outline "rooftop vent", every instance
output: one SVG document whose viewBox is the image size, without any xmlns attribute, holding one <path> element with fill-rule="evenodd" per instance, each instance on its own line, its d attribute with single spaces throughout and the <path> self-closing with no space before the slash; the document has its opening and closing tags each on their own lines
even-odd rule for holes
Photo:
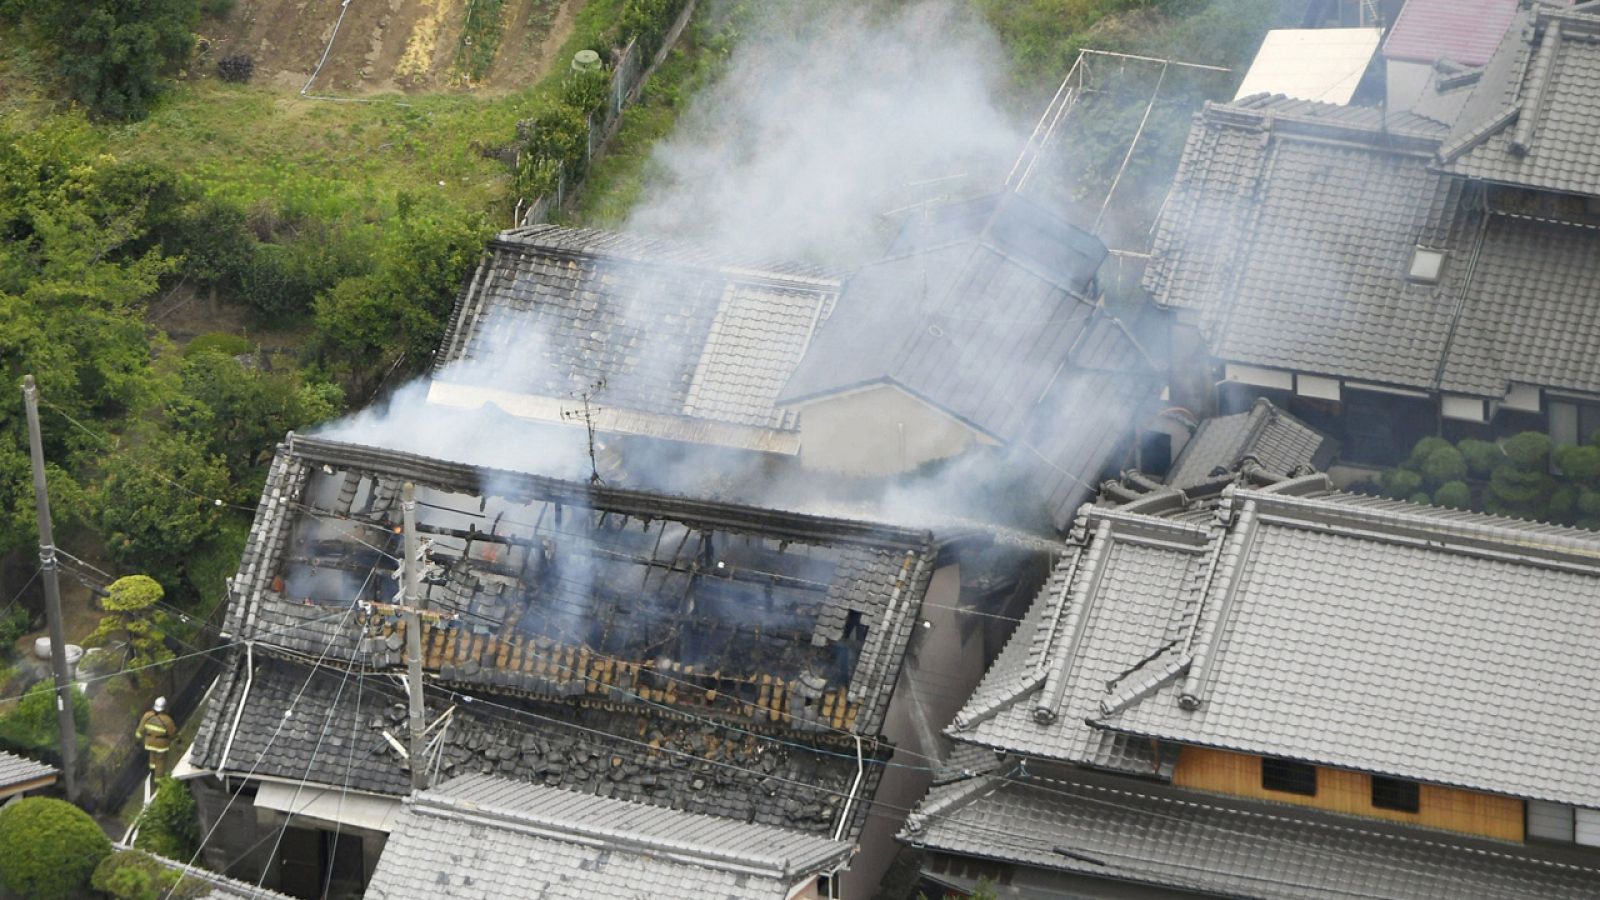
<svg viewBox="0 0 1600 900">
<path fill-rule="evenodd" d="M 1419 246 L 1415 248 L 1408 275 L 1411 281 L 1427 284 L 1435 284 L 1439 283 L 1446 254 L 1446 251 Z"/>
</svg>

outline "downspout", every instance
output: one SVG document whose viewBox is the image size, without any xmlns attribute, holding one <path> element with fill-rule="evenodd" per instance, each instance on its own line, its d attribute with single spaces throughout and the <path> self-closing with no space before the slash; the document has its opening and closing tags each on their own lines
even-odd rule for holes
<svg viewBox="0 0 1600 900">
<path fill-rule="evenodd" d="M 250 693 L 253 681 L 253 641 L 246 641 L 247 663 L 247 678 L 243 693 L 240 699 L 224 750 L 222 757 L 217 767 L 217 773 L 226 780 L 225 770 L 248 697 Z"/>
<path fill-rule="evenodd" d="M 858 771 L 849 794 L 837 828 L 833 837 L 833 841 L 840 841 L 849 821 L 851 810 L 861 783 L 864 777 L 864 762 L 860 735 L 853 735 L 857 751 Z"/>
</svg>

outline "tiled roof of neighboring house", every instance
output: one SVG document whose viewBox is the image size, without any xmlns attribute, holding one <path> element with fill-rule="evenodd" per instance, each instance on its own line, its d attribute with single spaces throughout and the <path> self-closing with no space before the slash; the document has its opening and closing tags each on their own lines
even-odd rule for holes
<svg viewBox="0 0 1600 900">
<path fill-rule="evenodd" d="M 818 319 L 833 305 L 838 281 L 814 267 L 730 260 L 698 247 L 616 233 L 542 225 L 505 231 L 489 244 L 489 257 L 462 292 L 436 364 L 436 379 L 569 403 L 588 392 L 595 403 L 618 411 L 660 417 L 650 433 L 673 438 L 672 422 L 687 440 L 698 434 L 694 421 L 772 430 L 791 429 L 794 416 L 776 407 L 775 398 L 806 348 Z"/>
<path fill-rule="evenodd" d="M 1063 560 L 1028 614 L 1039 626 L 1012 637 L 1027 653 L 1008 649 L 951 728 L 951 736 L 1019 753 L 1147 773 L 1166 763 L 1149 757 L 1149 738 L 1211 746 L 1520 797 L 1600 807 L 1600 775 L 1590 763 L 1576 724 L 1600 720 L 1600 704 L 1589 675 L 1600 662 L 1593 598 L 1600 592 L 1600 537 L 1577 530 L 1328 492 L 1323 476 L 1306 476 L 1260 490 L 1232 489 L 1196 508 L 1183 508 L 1177 491 L 1160 492 L 1119 508 L 1086 507 Z"/>
<path fill-rule="evenodd" d="M 1105 251 L 1104 245 L 1018 194 L 1008 194 L 938 209 L 907 225 L 884 259 L 864 267 L 848 280 L 841 301 L 819 327 L 818 333 L 779 398 L 790 405 L 872 384 L 892 383 L 998 440 L 1009 441 L 1022 429 L 1029 415 L 1089 325 L 1095 308 L 1091 286 Z"/>
<path fill-rule="evenodd" d="M 1231 106 L 1208 106 L 1191 132 L 1145 282 L 1161 304 L 1194 312 L 1213 356 L 1224 361 L 1397 386 L 1502 397 L 1513 382 L 1587 392 L 1600 390 L 1600 365 L 1584 348 L 1600 340 L 1600 318 L 1585 289 L 1600 268 L 1600 216 L 1550 198 L 1535 204 L 1491 190 L 1481 198 L 1459 180 L 1430 169 L 1445 126 L 1419 117 L 1391 117 L 1385 132 L 1378 112 L 1266 98 L 1256 98 Z M 1419 283 L 1407 277 L 1417 245 L 1444 250 L 1445 261 L 1438 284 Z"/>
<path fill-rule="evenodd" d="M 1036 777 L 982 777 L 933 789 L 909 820 L 902 838 L 927 850 L 1001 860 L 1044 869 L 1234 897 L 1293 898 L 1358 897 L 1387 899 L 1600 897 L 1600 870 L 1541 857 L 1540 849 L 1506 844 L 1445 833 L 1424 836 L 1376 821 L 1365 822 L 1272 804 L 1202 798 L 1193 793 L 1151 783 L 1140 786 L 1079 772 L 1068 781 Z"/>
<path fill-rule="evenodd" d="M 1279 475 L 1297 474 L 1298 468 L 1325 469 L 1337 451 L 1337 443 L 1265 399 L 1259 397 L 1248 411 L 1203 421 L 1180 452 L 1166 478 L 1166 484 L 1182 489 L 1233 471 L 1244 461 L 1251 460 L 1267 471 Z"/>
<path fill-rule="evenodd" d="M 15 754 L 0 751 L 0 795 L 49 784 L 54 780 L 58 770 L 52 766 Z"/>
<path fill-rule="evenodd" d="M 1538 189 L 1600 196 L 1600 145 L 1594 138 L 1600 131 L 1600 6 L 1590 2 L 1568 9 L 1543 8 L 1520 15 L 1486 68 L 1474 94 L 1439 153 L 1445 171 L 1489 181 Z"/>
<path fill-rule="evenodd" d="M 1479 66 L 1487 62 L 1512 22 L 1519 0 L 1407 0 L 1385 41 L 1382 52 L 1385 59 L 1432 64 L 1442 59 L 1468 66 Z"/>
<path fill-rule="evenodd" d="M 852 853 L 851 845 L 803 833 L 571 792 L 488 776 L 464 776 L 410 799 L 396 825 L 365 895 L 376 900 L 402 900 L 406 898 L 538 896 L 552 898 L 716 898 L 728 900 L 786 900 L 793 886 L 838 867 Z"/>
<path fill-rule="evenodd" d="M 832 836 L 858 771 L 853 745 L 804 745 L 773 740 L 768 732 L 730 730 L 704 720 L 655 715 L 618 704 L 577 708 L 553 702 L 458 693 L 430 687 L 425 715 L 430 723 L 449 713 L 434 781 L 470 774 L 491 774 L 557 788 Z M 254 678 L 246 678 L 244 654 L 237 655 L 217 687 L 190 754 L 196 769 L 260 778 L 294 781 L 383 796 L 403 796 L 411 791 L 409 766 L 384 734 L 406 745 L 406 695 L 385 676 L 358 676 L 274 658 L 257 651 Z M 883 766 L 868 764 L 860 795 L 870 797 Z M 864 819 L 865 803 L 856 805 L 845 833 L 851 837 Z"/>
</svg>

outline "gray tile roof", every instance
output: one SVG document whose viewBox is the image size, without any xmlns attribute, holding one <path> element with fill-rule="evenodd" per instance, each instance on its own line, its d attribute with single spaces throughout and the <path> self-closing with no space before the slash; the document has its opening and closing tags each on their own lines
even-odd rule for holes
<svg viewBox="0 0 1600 900">
<path fill-rule="evenodd" d="M 629 235 L 543 225 L 503 232 L 489 245 L 489 256 L 462 293 L 436 363 L 436 378 L 571 402 L 603 380 L 592 399 L 606 407 L 672 417 L 772 429 L 792 428 L 794 417 L 775 406 L 776 395 L 805 350 L 816 321 L 834 302 L 839 282 L 813 267 L 744 262 L 720 257 L 702 248 Z M 697 433 L 686 423 L 681 430 L 686 437 Z"/>
<path fill-rule="evenodd" d="M 1148 738 L 1212 746 L 1521 797 L 1600 807 L 1600 774 L 1590 765 L 1581 723 L 1600 721 L 1600 699 L 1590 687 L 1600 653 L 1593 598 L 1600 595 L 1600 538 L 1582 531 L 1326 492 L 1324 478 L 1312 475 L 1259 490 L 1227 490 L 1206 519 L 1140 511 L 1172 503 L 1172 494 L 1114 509 L 1086 507 L 1062 562 L 1028 614 L 1039 626 L 1012 638 L 1028 645 L 1025 657 L 1007 651 L 951 728 L 951 736 L 1029 755 L 1151 773 L 1163 763 L 1149 758 Z"/>
<path fill-rule="evenodd" d="M 1166 479 L 1167 484 L 1182 489 L 1207 481 L 1215 475 L 1234 471 L 1247 458 L 1274 474 L 1288 475 L 1303 467 L 1318 470 L 1324 469 L 1337 451 L 1337 443 L 1276 406 L 1265 398 L 1260 398 L 1245 412 L 1202 421 L 1180 453 Z"/>
<path fill-rule="evenodd" d="M 1009 194 L 937 210 L 907 226 L 885 259 L 864 267 L 849 279 L 840 303 L 827 318 L 782 393 L 780 400 L 793 404 L 870 384 L 891 382 L 999 440 L 1013 439 L 1089 324 L 1094 310 L 1093 279 L 1106 252 L 1102 244 L 1019 195 Z"/>
<path fill-rule="evenodd" d="M 1003 860 L 1033 867 L 1234 897 L 1285 898 L 1357 897 L 1394 899 L 1600 897 L 1600 869 L 1543 858 L 1539 849 L 1446 834 L 1411 831 L 1277 805 L 1204 799 L 1190 792 L 1079 773 L 1066 781 L 1040 777 L 980 778 L 935 789 L 912 816 L 902 838 L 929 850 Z"/>
<path fill-rule="evenodd" d="M 21 756 L 6 752 L 0 750 L 0 794 L 15 790 L 31 783 L 46 779 L 53 779 L 58 770 L 52 766 Z"/>
<path fill-rule="evenodd" d="M 851 845 L 807 834 L 593 796 L 487 776 L 465 776 L 408 800 L 365 894 L 377 900 L 432 897 L 481 898 L 531 896 L 556 898 L 627 897 L 724 898 L 728 900 L 785 900 L 790 889 L 841 864 L 851 854 Z"/>
<path fill-rule="evenodd" d="M 1433 168 L 1445 126 L 1419 117 L 1391 117 L 1386 131 L 1375 111 L 1258 97 L 1230 106 L 1208 106 L 1192 129 L 1168 207 L 1160 225 L 1145 285 L 1162 305 L 1193 312 L 1215 359 L 1404 387 L 1502 397 L 1514 382 L 1586 392 L 1600 390 L 1600 369 L 1585 348 L 1600 341 L 1600 320 L 1589 300 L 1600 250 L 1600 217 L 1552 197 L 1537 201 L 1479 189 Z M 1408 278 L 1411 255 L 1418 244 L 1447 251 L 1439 284 L 1416 283 Z"/>
<path fill-rule="evenodd" d="M 1445 171 L 1490 181 L 1547 190 L 1600 196 L 1600 147 L 1594 137 L 1600 130 L 1600 8 L 1587 3 L 1571 9 L 1546 8 L 1520 14 L 1489 64 L 1474 96 L 1440 153 Z"/>
<path fill-rule="evenodd" d="M 437 780 L 470 774 L 490 774 L 560 789 L 829 836 L 834 833 L 858 770 L 853 745 L 783 742 L 763 733 L 731 731 L 702 720 L 650 715 L 623 707 L 572 707 L 554 703 L 467 694 L 429 687 L 426 716 L 430 723 L 449 712 Z M 409 768 L 384 735 L 406 742 L 406 697 L 387 675 L 352 675 L 275 658 L 257 651 L 255 673 L 246 690 L 245 655 L 238 654 L 216 689 L 192 748 L 192 762 L 199 769 L 308 783 L 385 796 L 404 796 L 411 791 Z M 869 760 L 861 796 L 871 796 L 883 767 Z M 844 835 L 853 839 L 867 807 L 858 803 Z"/>
</svg>

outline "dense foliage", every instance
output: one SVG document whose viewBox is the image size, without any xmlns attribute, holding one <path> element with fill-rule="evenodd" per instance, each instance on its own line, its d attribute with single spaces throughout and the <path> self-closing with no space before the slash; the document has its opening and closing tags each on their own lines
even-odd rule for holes
<svg viewBox="0 0 1600 900">
<path fill-rule="evenodd" d="M 0 5 L 0 12 L 13 21 L 19 21 L 54 60 L 57 72 L 76 99 L 99 114 L 116 119 L 140 119 L 148 113 L 151 101 L 164 90 L 164 77 L 182 65 L 194 45 L 193 30 L 200 12 L 196 0 L 8 0 Z"/>
<path fill-rule="evenodd" d="M 193 858 L 201 842 L 195 801 L 185 784 L 169 777 L 161 779 L 154 796 L 139 817 L 135 846 L 171 859 L 186 860 Z"/>
<path fill-rule="evenodd" d="M 28 797 L 0 809 L 0 880 L 6 888 L 28 900 L 55 900 L 76 895 L 88 882 L 97 865 L 112 851 L 110 841 L 88 814 L 68 803 L 52 798 Z"/>
<path fill-rule="evenodd" d="M 125 665 L 130 668 L 142 670 L 171 660 L 174 655 L 166 646 L 165 637 L 168 617 L 158 606 L 165 592 L 157 581 L 145 575 L 131 575 L 118 579 L 110 585 L 102 604 L 106 612 L 97 626 L 82 642 L 87 646 L 100 646 L 115 636 L 121 635 L 127 642 Z M 155 677 L 155 672 L 141 672 L 142 680 L 149 684 Z"/>
<path fill-rule="evenodd" d="M 1417 443 L 1406 461 L 1399 467 L 1383 472 L 1378 487 L 1388 497 L 1600 530 L 1600 440 L 1586 445 L 1554 446 L 1546 434 L 1527 431 L 1497 443 L 1467 438 L 1455 444 L 1438 437 L 1426 437 Z"/>
<path fill-rule="evenodd" d="M 100 862 L 93 872 L 90 883 L 94 889 L 119 900 L 195 900 L 212 894 L 211 886 L 205 881 L 195 878 L 183 878 L 179 870 L 163 864 L 150 854 L 139 850 L 124 850 L 113 853 Z"/>
<path fill-rule="evenodd" d="M 0 716 L 0 749 L 11 750 L 34 756 L 45 756 L 59 761 L 57 714 L 53 679 L 47 678 L 34 683 L 8 712 Z M 90 704 L 79 688 L 72 691 L 75 724 L 81 746 L 85 742 L 90 720 Z"/>
</svg>

